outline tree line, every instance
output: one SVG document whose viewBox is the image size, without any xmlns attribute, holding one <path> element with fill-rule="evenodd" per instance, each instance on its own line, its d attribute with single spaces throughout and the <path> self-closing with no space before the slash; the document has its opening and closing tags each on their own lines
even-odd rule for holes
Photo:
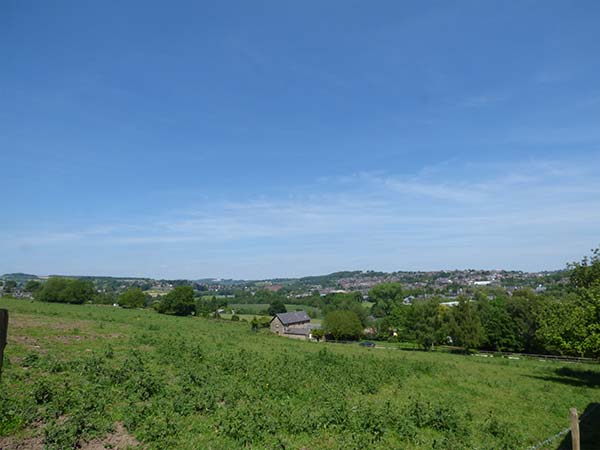
<svg viewBox="0 0 600 450">
<path fill-rule="evenodd" d="M 405 304 L 407 293 L 400 283 L 383 283 L 371 289 L 369 299 L 373 304 L 370 309 L 366 308 L 360 293 L 314 295 L 302 299 L 302 303 L 320 308 L 324 317 L 322 333 L 336 339 L 357 339 L 363 336 L 373 339 L 395 340 L 416 343 L 426 350 L 439 345 L 453 345 L 467 350 L 476 349 L 532 353 L 542 353 L 600 357 L 600 249 L 596 249 L 580 261 L 567 265 L 569 280 L 565 288 L 537 294 L 530 288 L 519 289 L 509 294 L 502 290 L 480 289 L 470 296 L 460 295 L 453 306 L 445 304 L 442 298 L 413 299 L 412 304 Z M 28 281 L 24 287 L 40 301 L 78 304 L 87 303 L 117 303 L 122 307 L 137 308 L 151 306 L 162 314 L 183 315 L 216 316 L 218 310 L 227 305 L 227 299 L 216 297 L 197 297 L 192 286 L 180 284 L 167 294 L 157 299 L 151 297 L 137 286 L 118 294 L 98 291 L 91 280 L 51 277 L 44 283 L 34 280 Z M 261 291 L 251 297 L 247 292 L 243 300 L 270 303 L 269 314 L 285 312 L 285 305 L 280 293 Z"/>
<path fill-rule="evenodd" d="M 500 351 L 555 354 L 596 357 L 600 356 L 600 250 L 595 248 L 590 256 L 569 265 L 569 282 L 561 292 L 555 290 L 550 293 L 537 293 L 528 288 L 516 290 L 510 295 L 504 292 L 497 292 L 492 295 L 483 290 L 476 292 L 472 299 L 459 295 L 455 306 L 444 305 L 440 298 L 413 301 L 412 305 L 404 305 L 402 286 L 397 283 L 378 285 L 371 290 L 369 297 L 374 303 L 371 311 L 376 318 L 372 332 L 374 338 L 416 342 L 424 349 L 430 349 L 437 345 L 453 345 L 468 349 L 480 349 Z"/>
</svg>

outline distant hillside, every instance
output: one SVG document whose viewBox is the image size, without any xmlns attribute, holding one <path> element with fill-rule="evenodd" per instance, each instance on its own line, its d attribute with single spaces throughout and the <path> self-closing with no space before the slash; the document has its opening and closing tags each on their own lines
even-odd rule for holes
<svg viewBox="0 0 600 450">
<path fill-rule="evenodd" d="M 1 279 L 8 280 L 13 280 L 17 282 L 26 282 L 33 279 L 39 279 L 38 275 L 23 273 L 11 273 L 9 274 L 5 274 L 1 276 L 0 277 Z"/>
<path fill-rule="evenodd" d="M 203 278 L 191 280 L 181 279 L 155 279 L 144 277 L 120 277 L 85 275 L 62 275 L 54 274 L 49 277 L 73 278 L 93 281 L 98 289 L 107 290 L 119 290 L 134 286 L 149 289 L 158 287 L 166 289 L 181 285 L 195 285 L 200 290 L 217 290 L 223 293 L 232 293 L 236 289 L 246 289 L 259 290 L 274 285 L 278 285 L 285 290 L 303 293 L 314 290 L 341 289 L 349 291 L 360 291 L 364 293 L 377 284 L 392 282 L 399 282 L 407 289 L 420 289 L 429 288 L 447 291 L 456 291 L 460 287 L 485 284 L 512 289 L 526 287 L 535 289 L 541 286 L 545 288 L 563 282 L 568 276 L 568 270 L 563 269 L 554 271 L 529 272 L 505 270 L 483 270 L 466 269 L 464 270 L 417 271 L 406 271 L 386 272 L 367 270 L 341 271 L 323 275 L 308 276 L 297 278 L 277 278 L 254 280 Z M 20 284 L 24 284 L 30 280 L 49 278 L 25 273 L 11 273 L 2 275 L 0 279 L 13 280 Z"/>
</svg>

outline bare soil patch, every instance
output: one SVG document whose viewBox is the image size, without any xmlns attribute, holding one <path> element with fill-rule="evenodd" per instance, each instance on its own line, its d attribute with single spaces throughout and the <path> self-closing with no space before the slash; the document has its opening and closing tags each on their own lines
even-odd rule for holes
<svg viewBox="0 0 600 450">
<path fill-rule="evenodd" d="M 118 450 L 125 450 L 131 448 L 135 448 L 140 446 L 140 442 L 126 430 L 122 423 L 116 422 L 113 432 L 102 438 L 94 439 L 88 442 L 80 442 L 77 447 L 83 450 L 103 450 L 107 449 Z M 44 448 L 43 432 L 41 433 L 42 424 L 35 425 L 35 435 L 23 438 L 13 437 L 0 437 L 0 450 L 40 450 Z"/>
<path fill-rule="evenodd" d="M 126 430 L 122 423 L 118 422 L 115 425 L 115 431 L 101 439 L 99 438 L 81 444 L 80 447 L 83 450 L 96 450 L 113 449 L 124 450 L 130 448 L 138 447 L 141 443 Z"/>
</svg>

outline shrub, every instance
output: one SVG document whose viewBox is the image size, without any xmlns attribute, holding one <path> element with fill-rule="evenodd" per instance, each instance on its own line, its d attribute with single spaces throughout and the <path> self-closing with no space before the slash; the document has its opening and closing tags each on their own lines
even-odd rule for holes
<svg viewBox="0 0 600 450">
<path fill-rule="evenodd" d="M 131 288 L 119 295 L 119 305 L 129 308 L 140 308 L 144 306 L 146 301 L 146 297 L 140 288 Z"/>
<path fill-rule="evenodd" d="M 159 313 L 182 316 L 190 315 L 195 312 L 196 308 L 194 300 L 194 292 L 191 286 L 178 286 L 161 299 L 156 308 Z"/>
<path fill-rule="evenodd" d="M 288 311 L 287 310 L 285 304 L 280 300 L 274 300 L 270 305 L 267 311 L 269 315 L 273 316 L 280 313 L 284 313 Z"/>
<path fill-rule="evenodd" d="M 363 329 L 360 321 L 357 315 L 352 311 L 334 311 L 327 314 L 323 323 L 323 327 L 326 334 L 331 336 L 337 340 L 355 340 L 360 338 Z"/>
<path fill-rule="evenodd" d="M 80 304 L 93 301 L 96 294 L 94 287 L 91 281 L 72 279 L 57 277 L 51 277 L 37 292 L 36 299 L 46 302 Z"/>
</svg>

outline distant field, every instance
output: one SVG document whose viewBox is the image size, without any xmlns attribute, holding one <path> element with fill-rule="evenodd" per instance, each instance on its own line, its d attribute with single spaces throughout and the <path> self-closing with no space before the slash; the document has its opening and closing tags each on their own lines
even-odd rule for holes
<svg viewBox="0 0 600 450">
<path fill-rule="evenodd" d="M 234 310 L 240 310 L 251 311 L 251 314 L 263 315 L 267 315 L 267 311 L 270 305 L 268 304 L 254 303 L 256 304 L 229 304 L 228 307 Z M 320 314 L 320 309 L 307 305 L 285 304 L 287 311 L 294 311 L 301 310 L 305 311 L 310 315 L 317 318 Z"/>
<path fill-rule="evenodd" d="M 146 291 L 145 292 L 145 293 L 153 297 L 155 297 L 165 295 L 170 291 L 168 290 L 159 290 L 151 289 Z"/>
<path fill-rule="evenodd" d="M 261 318 L 268 317 L 270 318 L 271 316 L 259 314 L 235 314 L 242 320 L 251 321 L 254 317 Z M 219 316 L 224 320 L 230 320 L 232 316 L 232 314 L 224 313 Z M 321 324 L 322 320 L 320 319 L 312 319 L 311 317 L 311 323 L 317 324 Z"/>
<path fill-rule="evenodd" d="M 227 298 L 227 296 L 223 295 L 202 295 L 201 298 L 203 300 L 209 300 L 213 298 L 213 297 L 218 298 Z"/>
<path fill-rule="evenodd" d="M 251 331 L 248 324 L 197 318 L 162 316 L 150 310 L 128 310 L 104 306 L 43 304 L 29 301 L 0 299 L 0 307 L 10 310 L 9 338 L 0 392 L 0 448 L 103 448 L 92 444 L 137 443 L 149 449 L 361 449 L 526 449 L 568 426 L 568 410 L 572 405 L 583 411 L 600 401 L 600 366 L 530 360 L 514 360 L 392 349 L 363 348 L 355 344 L 308 343 Z M 543 448 L 557 449 L 562 438 Z"/>
<path fill-rule="evenodd" d="M 239 318 L 245 320 L 250 321 L 256 317 L 258 318 L 265 317 L 259 314 L 236 314 Z M 230 320 L 232 316 L 232 314 L 222 313 L 224 314 L 220 314 L 221 318 L 224 320 Z"/>
<path fill-rule="evenodd" d="M 259 303 L 255 304 L 228 304 L 227 308 L 230 308 L 234 310 L 243 310 L 250 311 L 255 314 L 260 315 L 266 315 L 267 311 L 269 307 L 269 304 L 262 304 Z"/>
</svg>

